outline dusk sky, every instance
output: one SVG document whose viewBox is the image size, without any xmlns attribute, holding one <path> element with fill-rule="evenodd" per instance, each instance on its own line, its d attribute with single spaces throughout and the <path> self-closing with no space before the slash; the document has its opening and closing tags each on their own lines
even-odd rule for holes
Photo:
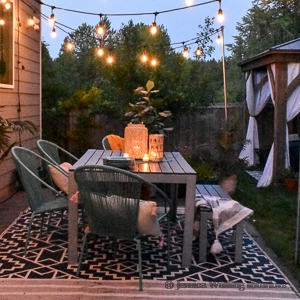
<svg viewBox="0 0 300 300">
<path fill-rule="evenodd" d="M 193 0 L 193 5 L 201 5 L 184 9 L 176 9 L 186 7 L 186 0 L 87 0 L 83 1 L 65 0 L 44 0 L 42 7 L 42 13 L 48 17 L 51 15 L 51 7 L 57 7 L 54 11 L 56 21 L 70 28 L 64 28 L 67 32 L 71 32 L 84 23 L 95 26 L 100 20 L 99 14 L 147 14 L 138 16 L 108 16 L 112 26 L 115 30 L 119 30 L 122 24 L 127 24 L 130 19 L 136 24 L 140 22 L 151 25 L 154 20 L 154 13 L 158 12 L 156 19 L 157 26 L 163 24 L 167 31 L 171 39 L 171 43 L 181 43 L 196 38 L 199 31 L 198 25 L 204 26 L 204 19 L 207 17 L 216 17 L 219 7 L 219 1 L 201 1 Z M 224 30 L 225 44 L 234 42 L 232 36 L 238 34 L 235 28 L 237 24 L 252 6 L 252 0 L 221 0 L 221 6 L 225 19 L 223 23 L 220 23 L 216 20 L 213 28 L 217 29 L 224 25 Z M 48 44 L 51 57 L 56 59 L 64 39 L 68 35 L 57 28 L 57 38 L 51 38 L 51 32 L 52 28 L 44 19 L 42 22 L 42 38 Z M 213 45 L 216 49 L 212 57 L 216 59 L 221 59 L 221 46 L 215 42 L 217 35 L 211 37 L 214 42 Z M 84 13 L 70 12 L 58 8 L 80 11 Z M 198 45 L 195 44 L 190 46 L 193 52 Z M 225 56 L 231 54 L 225 49 Z M 99 15 L 91 15 L 87 13 L 93 13 Z M 163 12 L 171 10 L 171 12 Z"/>
</svg>

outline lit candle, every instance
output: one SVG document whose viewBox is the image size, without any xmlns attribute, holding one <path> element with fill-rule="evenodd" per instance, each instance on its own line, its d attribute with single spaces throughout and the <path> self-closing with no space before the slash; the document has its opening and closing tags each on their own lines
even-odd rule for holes
<svg viewBox="0 0 300 300">
<path fill-rule="evenodd" d="M 144 154 L 143 159 L 143 161 L 147 162 L 148 160 L 149 162 L 149 155 L 148 154 Z"/>
<path fill-rule="evenodd" d="M 128 153 L 125 153 L 124 152 L 123 157 L 129 157 Z"/>
</svg>

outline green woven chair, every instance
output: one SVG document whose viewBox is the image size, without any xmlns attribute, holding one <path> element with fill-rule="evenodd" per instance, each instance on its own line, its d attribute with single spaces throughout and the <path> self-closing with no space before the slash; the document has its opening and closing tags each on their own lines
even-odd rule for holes
<svg viewBox="0 0 300 300">
<path fill-rule="evenodd" d="M 32 151 L 22 147 L 16 146 L 11 150 L 14 163 L 18 172 L 27 196 L 27 197 L 31 211 L 31 216 L 27 234 L 24 252 L 26 256 L 32 225 L 33 220 L 36 215 L 42 215 L 40 234 L 41 236 L 44 224 L 44 217 L 45 213 L 49 213 L 49 217 L 47 229 L 49 230 L 51 219 L 51 213 L 55 211 L 64 211 L 68 209 L 68 201 L 67 197 L 44 181 L 39 176 L 38 169 L 40 166 L 42 161 L 46 161 L 40 156 Z M 45 163 L 53 165 L 56 169 L 57 166 L 48 161 Z"/>
<path fill-rule="evenodd" d="M 85 208 L 86 219 L 88 227 L 85 229 L 83 239 L 77 272 L 77 276 L 79 276 L 84 252 L 86 248 L 87 238 L 88 234 L 99 236 L 111 236 L 115 242 L 116 239 L 123 240 L 133 240 L 137 243 L 139 268 L 139 287 L 142 291 L 142 260 L 140 240 L 139 238 L 141 233 L 139 217 L 140 209 L 143 201 L 140 201 L 141 193 L 141 187 L 146 185 L 156 190 L 160 197 L 163 203 L 162 214 L 157 216 L 158 222 L 165 218 L 167 219 L 167 267 L 169 267 L 170 233 L 170 224 L 169 213 L 171 202 L 167 195 L 155 185 L 145 180 L 141 177 L 126 170 L 108 166 L 99 166 L 92 165 L 79 167 L 75 170 L 74 175 L 78 188 L 79 194 L 79 199 Z"/>
</svg>

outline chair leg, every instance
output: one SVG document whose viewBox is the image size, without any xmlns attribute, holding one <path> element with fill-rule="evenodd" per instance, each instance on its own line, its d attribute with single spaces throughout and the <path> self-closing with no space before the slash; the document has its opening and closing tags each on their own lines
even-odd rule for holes
<svg viewBox="0 0 300 300">
<path fill-rule="evenodd" d="M 207 251 L 207 222 L 208 218 L 211 213 L 210 212 L 200 211 L 200 219 L 199 238 L 199 262 L 204 262 L 206 261 Z"/>
<path fill-rule="evenodd" d="M 136 239 L 138 251 L 138 262 L 139 268 L 138 266 L 139 270 L 139 290 L 142 291 L 143 291 L 142 273 L 142 262 L 141 247 L 140 240 L 138 240 Z"/>
<path fill-rule="evenodd" d="M 32 223 L 34 216 L 34 214 L 32 214 L 30 220 L 30 222 L 28 228 L 27 236 L 25 246 L 24 252 L 24 256 L 26 255 L 27 251 L 27 249 L 29 241 L 31 231 Z"/>
<path fill-rule="evenodd" d="M 242 219 L 242 221 L 235 225 L 235 262 L 237 263 L 241 263 L 242 261 L 242 256 L 243 238 L 243 234 L 244 222 Z"/>
<path fill-rule="evenodd" d="M 168 215 L 168 218 L 167 223 L 168 221 L 167 230 L 168 230 L 167 237 L 167 268 L 169 271 L 170 263 L 170 219 Z"/>
<path fill-rule="evenodd" d="M 77 271 L 76 275 L 78 278 L 81 269 L 83 254 L 85 250 L 87 238 L 87 234 L 85 233 L 83 237 L 82 245 L 81 250 L 81 251 L 79 259 Z"/>
<path fill-rule="evenodd" d="M 40 236 L 42 236 L 44 223 L 44 214 L 43 212 L 41 216 L 42 218 L 41 219 L 40 232 Z"/>
</svg>

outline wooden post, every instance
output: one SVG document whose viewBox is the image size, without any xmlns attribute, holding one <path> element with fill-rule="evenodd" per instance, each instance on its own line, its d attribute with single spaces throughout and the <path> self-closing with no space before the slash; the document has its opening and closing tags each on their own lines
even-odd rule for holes
<svg viewBox="0 0 300 300">
<path fill-rule="evenodd" d="M 287 93 L 287 63 L 275 63 L 275 78 L 276 84 L 274 90 L 274 100 L 275 104 L 274 117 L 274 150 L 273 179 L 273 183 L 275 184 L 279 183 L 280 178 L 285 168 L 285 161 L 286 139 L 286 115 Z"/>
</svg>

